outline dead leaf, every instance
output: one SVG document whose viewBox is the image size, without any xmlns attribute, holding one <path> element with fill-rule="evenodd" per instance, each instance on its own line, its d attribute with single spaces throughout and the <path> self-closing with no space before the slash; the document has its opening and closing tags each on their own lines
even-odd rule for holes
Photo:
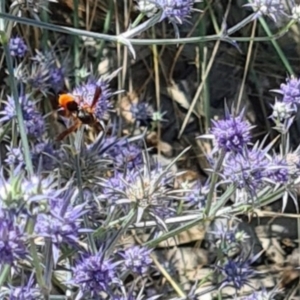
<svg viewBox="0 0 300 300">
<path fill-rule="evenodd" d="M 178 88 L 178 86 L 175 82 L 171 82 L 171 84 L 167 87 L 167 91 L 171 99 L 178 103 L 181 106 L 187 110 L 189 110 L 190 106 L 190 104 L 184 92 Z M 200 118 L 198 114 L 194 109 L 193 112 L 198 118 Z"/>
</svg>

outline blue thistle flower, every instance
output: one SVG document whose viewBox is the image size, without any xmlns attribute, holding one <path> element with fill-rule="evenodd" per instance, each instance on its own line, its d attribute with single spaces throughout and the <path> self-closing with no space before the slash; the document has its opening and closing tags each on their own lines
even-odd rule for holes
<svg viewBox="0 0 300 300">
<path fill-rule="evenodd" d="M 143 125 L 147 125 L 151 122 L 153 114 L 153 109 L 150 105 L 149 103 L 143 102 L 139 102 L 135 103 L 132 103 L 130 107 L 130 111 L 134 119 L 139 122 Z"/>
<path fill-rule="evenodd" d="M 49 71 L 49 84 L 53 90 L 57 93 L 61 91 L 62 90 L 64 86 L 64 82 L 65 74 L 64 69 L 60 67 L 56 67 L 55 65 L 52 65 Z"/>
<path fill-rule="evenodd" d="M 212 120 L 213 128 L 211 129 L 211 133 L 214 137 L 216 141 L 217 148 L 222 150 L 226 152 L 241 152 L 249 143 L 251 139 L 251 135 L 250 132 L 253 127 L 247 122 L 243 120 L 244 114 L 244 109 L 241 114 L 235 117 L 230 114 L 227 108 L 225 110 L 225 120 L 220 120 L 218 121 Z"/>
<path fill-rule="evenodd" d="M 138 8 L 141 12 L 146 13 L 150 18 L 153 14 L 157 12 L 157 7 L 162 8 L 162 13 L 161 20 L 168 19 L 172 23 L 176 24 L 181 24 L 189 18 L 191 13 L 193 10 L 193 6 L 195 2 L 201 2 L 197 0 L 155 0 L 151 1 L 143 0 L 138 1 Z"/>
<path fill-rule="evenodd" d="M 261 291 L 256 291 L 249 295 L 241 298 L 241 300 L 271 300 L 275 299 L 275 296 L 279 294 L 281 292 L 279 289 L 275 288 L 269 292 L 264 288 L 263 287 Z"/>
<path fill-rule="evenodd" d="M 29 99 L 29 95 L 25 95 L 19 98 L 19 102 L 20 102 L 24 120 L 26 131 L 28 135 L 36 138 L 41 136 L 44 132 L 45 128 L 45 124 L 44 119 L 42 115 L 35 107 L 34 103 Z M 8 101 L 7 101 L 3 111 L 0 112 L 1 117 L 0 122 L 10 121 L 11 119 L 16 118 L 16 112 L 15 103 L 13 97 L 8 96 Z"/>
<path fill-rule="evenodd" d="M 85 255 L 78 264 L 77 264 L 72 268 L 73 278 L 68 283 L 75 286 L 79 287 L 80 293 L 81 296 L 88 295 L 92 296 L 92 297 L 97 295 L 101 292 L 109 293 L 111 286 L 115 284 L 120 286 L 120 281 L 117 277 L 117 266 L 121 263 L 119 262 L 115 263 L 110 260 L 103 258 L 103 254 L 99 252 L 95 255 Z"/>
<path fill-rule="evenodd" d="M 224 277 L 220 288 L 222 288 L 226 286 L 230 286 L 234 287 L 237 291 L 241 289 L 244 285 L 249 284 L 249 280 L 255 273 L 255 272 L 251 267 L 251 263 L 254 261 L 245 260 L 245 261 L 238 259 L 236 260 L 229 258 L 224 264 L 223 266 L 217 266 L 217 267 L 221 272 Z"/>
<path fill-rule="evenodd" d="M 277 156 L 275 156 L 269 166 L 266 170 L 266 177 L 270 180 L 276 184 L 284 184 L 288 183 L 289 179 L 289 171 L 288 164 L 284 158 Z"/>
<path fill-rule="evenodd" d="M 64 86 L 64 79 L 66 75 L 65 67 L 57 67 L 56 59 L 53 52 L 51 51 L 44 53 L 37 51 L 36 50 L 36 55 L 32 59 L 33 62 L 30 65 L 30 69 L 26 66 L 20 71 L 24 73 L 23 76 L 20 76 L 20 80 L 32 86 L 32 88 L 41 90 L 43 92 L 53 89 L 56 93 L 62 90 Z"/>
<path fill-rule="evenodd" d="M 62 244 L 73 246 L 78 246 L 79 242 L 79 236 L 83 233 L 92 232 L 92 230 L 86 229 L 81 227 L 81 217 L 88 212 L 84 208 L 85 204 L 73 206 L 69 203 L 69 198 L 71 194 L 70 191 L 66 195 L 66 199 L 64 199 L 64 195 L 62 195 L 58 198 L 49 198 L 49 205 L 50 211 L 47 213 L 39 213 L 37 217 L 35 228 L 35 232 L 38 236 L 43 237 L 51 240 L 53 246 L 53 250 L 54 258 L 58 258 L 57 257 L 58 250 Z"/>
<path fill-rule="evenodd" d="M 278 17 L 285 14 L 284 10 L 285 10 L 284 4 L 282 0 L 253 0 L 252 3 L 245 4 L 244 7 L 250 7 L 257 13 L 257 17 L 264 15 L 269 16 L 275 23 L 278 19 Z"/>
<path fill-rule="evenodd" d="M 195 2 L 195 0 L 156 0 L 156 2 L 163 10 L 162 16 L 161 18 L 162 20 L 166 18 L 172 23 L 177 23 L 182 24 L 190 15 L 193 9 L 193 6 Z"/>
<path fill-rule="evenodd" d="M 223 177 L 230 182 L 235 183 L 238 189 L 242 189 L 247 188 L 251 192 L 255 193 L 257 190 L 263 186 L 264 180 L 265 172 L 269 164 L 265 151 L 258 149 L 254 148 L 243 153 L 232 153 L 226 156 L 223 163 Z"/>
<path fill-rule="evenodd" d="M 108 195 L 113 196 L 114 205 L 122 205 L 122 208 L 132 206 L 138 210 L 138 221 L 142 216 L 144 212 L 146 212 L 155 218 L 164 218 L 171 215 L 174 215 L 174 211 L 169 202 L 174 199 L 175 191 L 171 188 L 174 178 L 174 174 L 169 171 L 165 171 L 162 167 L 156 166 L 150 171 L 146 166 L 144 168 L 134 169 L 127 172 L 126 175 L 117 175 L 120 179 L 115 178 L 113 183 L 111 179 L 104 180 L 102 184 L 106 192 L 100 197 L 106 200 Z M 118 188 L 111 187 L 114 183 Z"/>
<path fill-rule="evenodd" d="M 6 159 L 4 160 L 8 165 L 17 166 L 22 165 L 23 167 L 24 163 L 23 154 L 20 147 L 14 148 L 7 146 L 6 147 L 8 151 L 6 155 Z"/>
<path fill-rule="evenodd" d="M 123 269 L 125 270 L 129 270 L 138 275 L 144 275 L 148 270 L 152 263 L 152 260 L 150 256 L 151 250 L 148 249 L 144 247 L 138 246 L 134 246 L 127 249 L 122 253 L 120 253 L 120 255 L 124 260 L 124 264 Z"/>
<path fill-rule="evenodd" d="M 185 192 L 185 194 L 184 199 L 188 205 L 192 206 L 196 206 L 199 209 L 205 208 L 206 200 L 209 190 L 209 186 L 205 185 L 202 185 L 200 181 L 197 181 L 192 187 L 190 190 L 189 188 L 187 192 Z"/>
<path fill-rule="evenodd" d="M 17 222 L 15 215 L 11 212 L 0 208 L 0 265 L 8 264 L 9 265 L 15 265 L 16 261 L 21 259 L 25 259 L 28 253 L 27 251 L 26 244 L 27 238 L 22 225 Z"/>
<path fill-rule="evenodd" d="M 55 150 L 53 144 L 49 142 L 46 142 L 43 141 L 36 143 L 33 147 L 31 151 L 31 156 L 33 164 L 37 171 L 41 160 L 42 164 L 42 170 L 48 171 L 53 169 L 54 168 L 56 163 L 55 158 L 60 156 L 61 155 L 59 150 Z"/>
<path fill-rule="evenodd" d="M 113 208 L 117 204 L 119 199 L 126 198 L 125 192 L 127 183 L 126 182 L 126 178 L 124 178 L 124 174 L 120 172 L 116 171 L 112 174 L 114 175 L 104 181 L 102 192 L 102 196 L 100 196 L 100 200 L 104 201 L 109 207 Z M 122 204 L 122 208 L 126 211 L 128 211 L 128 204 Z"/>
<path fill-rule="evenodd" d="M 281 94 L 283 97 L 282 101 L 285 103 L 292 105 L 292 107 L 296 110 L 298 105 L 300 104 L 300 79 L 296 78 L 292 76 L 292 77 L 286 79 L 286 83 L 282 83 L 280 86 L 280 90 L 273 90 Z"/>
<path fill-rule="evenodd" d="M 72 91 L 72 94 L 77 96 L 83 99 L 83 104 L 91 105 L 95 94 L 96 88 L 98 85 L 101 89 L 101 95 L 100 95 L 97 103 L 95 109 L 95 115 L 98 119 L 102 119 L 103 117 L 108 111 L 111 107 L 109 100 L 109 99 L 113 94 L 110 89 L 107 81 L 101 78 L 99 80 L 89 79 L 87 83 L 80 86 L 76 88 Z"/>
<path fill-rule="evenodd" d="M 26 285 L 16 287 L 12 286 L 9 286 L 9 290 L 4 294 L 10 294 L 4 299 L 11 300 L 39 300 L 43 299 L 43 296 L 40 290 L 36 285 L 33 280 L 33 276 L 31 276 L 28 281 Z"/>
<path fill-rule="evenodd" d="M 107 150 L 105 153 L 109 159 L 113 161 L 115 165 L 118 169 L 123 168 L 129 169 L 133 169 L 141 165 L 143 161 L 142 160 L 142 150 L 135 144 L 130 143 L 124 139 L 117 140 L 115 137 L 105 138 L 104 144 L 106 148 L 107 145 Z"/>
<path fill-rule="evenodd" d="M 277 120 L 279 120 L 281 122 L 287 120 L 291 120 L 291 117 L 295 111 L 295 110 L 297 107 L 291 103 L 284 102 L 278 101 L 276 98 L 274 105 L 271 105 L 273 110 L 272 115 L 270 116 L 277 124 Z"/>
<path fill-rule="evenodd" d="M 17 36 L 18 37 L 11 38 L 9 41 L 9 48 L 11 56 L 15 57 L 19 57 L 20 58 L 24 57 L 28 49 L 26 44 L 23 38 L 21 38 Z"/>
</svg>

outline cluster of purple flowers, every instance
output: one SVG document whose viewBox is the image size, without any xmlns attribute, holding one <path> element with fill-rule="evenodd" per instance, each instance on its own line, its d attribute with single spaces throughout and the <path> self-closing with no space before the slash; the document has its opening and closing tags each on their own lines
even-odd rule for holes
<svg viewBox="0 0 300 300">
<path fill-rule="evenodd" d="M 1 235 L 0 242 L 0 266 L 4 266 L 6 264 L 12 266 L 16 265 L 17 261 L 21 260 L 26 258 L 28 254 L 27 245 L 27 237 L 24 231 L 24 224 L 19 224 L 14 212 L 9 210 L 0 208 L 0 237 Z"/>
<path fill-rule="evenodd" d="M 277 119 L 280 122 L 287 121 L 291 120 L 291 116 L 297 112 L 300 102 L 300 79 L 293 76 L 286 79 L 286 83 L 282 83 L 280 86 L 280 89 L 275 89 L 271 91 L 278 93 L 281 97 L 280 101 L 277 98 L 273 107 L 273 111 L 272 118 L 276 123 Z"/>
<path fill-rule="evenodd" d="M 215 141 L 215 147 L 213 153 L 219 151 L 223 157 L 221 175 L 225 182 L 234 183 L 237 189 L 245 189 L 251 196 L 255 196 L 258 191 L 267 185 L 287 184 L 290 178 L 289 174 L 288 165 L 285 157 L 281 157 L 270 154 L 270 146 L 263 148 L 260 144 L 251 145 L 251 129 L 253 128 L 244 118 L 244 110 L 237 116 L 231 115 L 226 108 L 225 120 L 213 121 L 213 126 L 211 131 L 211 135 L 207 135 L 204 137 L 212 137 Z"/>
<path fill-rule="evenodd" d="M 142 213 L 138 218 L 139 220 L 145 213 L 153 218 L 159 218 L 163 219 L 168 216 L 171 216 L 175 214 L 174 205 L 174 198 L 177 192 L 174 188 L 174 174 L 155 164 L 154 166 L 150 167 L 145 166 L 126 171 L 126 173 L 117 172 L 110 178 L 104 181 L 103 186 L 103 195 L 99 198 L 107 200 L 112 207 L 118 206 L 127 212 L 132 207 Z"/>
<path fill-rule="evenodd" d="M 19 101 L 23 115 L 25 128 L 28 135 L 32 137 L 37 138 L 41 137 L 45 130 L 45 121 L 42 115 L 36 107 L 35 103 L 31 100 L 29 95 L 24 95 L 19 98 Z M 15 105 L 15 101 L 13 97 L 8 96 L 8 99 L 5 106 L 3 111 L 0 112 L 1 117 L 0 122 L 5 122 L 10 121 L 16 119 L 16 115 L 17 111 Z"/>
<path fill-rule="evenodd" d="M 10 39 L 9 44 L 10 53 L 12 57 L 16 57 L 20 58 L 24 57 L 28 49 L 26 44 L 24 40 L 20 37 L 16 36 L 18 37 L 12 38 Z"/>
<path fill-rule="evenodd" d="M 124 139 L 119 139 L 115 137 L 110 137 L 105 139 L 104 146 L 107 150 L 106 153 L 107 157 L 113 161 L 116 168 L 119 169 L 127 169 L 131 170 L 140 166 L 143 162 L 142 157 L 142 151 L 141 147 L 134 143 L 130 143 L 130 142 Z"/>
<path fill-rule="evenodd" d="M 120 288 L 123 286 L 119 273 L 131 271 L 135 275 L 143 276 L 152 264 L 152 260 L 150 257 L 150 250 L 144 247 L 134 246 L 119 253 L 121 260 L 115 261 L 112 259 L 105 258 L 103 253 L 101 251 L 93 255 L 85 253 L 72 269 L 73 277 L 69 282 L 71 284 L 80 288 L 79 297 L 90 296 L 97 296 L 99 293 L 104 292 L 114 298 L 111 299 L 118 299 L 113 290 L 113 286 Z"/>
<path fill-rule="evenodd" d="M 251 204 L 257 204 L 256 198 L 258 193 L 267 187 L 273 191 L 283 186 L 288 192 L 297 174 L 291 171 L 292 167 L 300 172 L 299 161 L 292 166 L 288 160 L 286 150 L 277 155 L 271 151 L 273 145 L 253 144 L 251 131 L 254 127 L 246 119 L 246 109 L 235 115 L 225 107 L 225 119 L 213 120 L 210 134 L 205 136 L 214 139 L 214 145 L 210 160 L 213 174 L 204 185 L 202 181 L 180 182 L 179 173 L 172 169 L 178 159 L 166 166 L 158 163 L 136 138 L 119 138 L 123 125 L 115 124 L 99 133 L 93 142 L 87 142 L 86 136 L 82 137 L 85 127 L 81 127 L 75 138 L 67 141 L 54 141 L 56 132 L 46 117 L 52 113 L 49 102 L 39 101 L 51 94 L 57 95 L 70 86 L 66 64 L 53 49 L 41 52 L 36 50 L 33 57 L 29 57 L 29 47 L 21 37 L 15 36 L 9 40 L 9 49 L 15 68 L 16 88 L 19 94 L 19 99 L 8 96 L 0 113 L 0 123 L 7 127 L 1 134 L 6 150 L 3 159 L 5 163 L 0 173 L 0 267 L 3 286 L 0 290 L 0 299 L 42 299 L 53 292 L 47 289 L 56 271 L 61 271 L 64 276 L 60 284 L 63 290 L 74 294 L 76 299 L 121 299 L 125 300 L 160 299 L 158 291 L 164 293 L 170 292 L 171 285 L 156 288 L 153 278 L 169 272 L 171 276 L 178 275 L 177 264 L 171 260 L 160 262 L 161 267 L 157 269 L 155 245 L 165 242 L 168 237 L 175 241 L 177 249 L 178 234 L 185 232 L 197 223 L 185 225 L 186 219 L 196 214 L 198 223 L 213 219 L 218 212 L 206 208 L 214 205 L 221 211 L 228 199 L 218 191 L 218 186 L 234 186 L 235 196 L 241 191 L 251 195 Z M 239 292 L 256 274 L 252 264 L 258 256 L 244 259 L 238 252 L 248 235 L 235 227 L 229 229 L 221 227 L 211 232 L 214 236 L 216 288 L 230 286 Z M 95 103 L 95 119 L 111 121 L 111 116 L 118 117 L 111 99 L 115 94 L 110 87 L 110 78 L 85 76 L 84 81 L 73 88 L 71 94 L 78 98 L 81 106 L 90 106 Z M 173 24 L 178 37 L 178 26 L 189 20 L 197 0 L 137 0 L 139 10 L 149 16 L 162 12 L 160 21 L 166 20 Z M 276 91 L 282 97 L 274 103 L 272 119 L 288 120 L 289 126 L 300 102 L 300 79 L 291 76 Z M 265 15 L 276 21 L 287 13 L 282 0 L 254 0 L 244 6 L 253 8 L 253 18 Z M 154 111 L 150 103 L 141 102 L 131 105 L 130 112 L 136 122 L 145 126 L 162 121 L 163 114 Z M 23 148 L 17 129 L 24 126 L 28 141 L 28 150 Z M 265 290 L 248 295 L 245 299 L 260 299 L 269 295 Z M 136 232 L 137 242 L 123 243 L 132 228 Z M 36 13 L 42 1 L 25 1 L 29 8 Z M 19 101 L 24 124 L 16 124 L 18 111 L 15 101 Z M 183 299 L 197 299 L 197 293 L 192 289 Z M 34 169 L 29 168 L 24 158 L 27 150 Z M 239 212 L 240 201 L 235 201 L 234 207 Z M 294 19 L 298 19 L 298 10 L 293 9 Z M 233 220 L 233 212 L 223 216 Z M 178 287 L 177 294 L 185 294 Z"/>
<path fill-rule="evenodd" d="M 30 58 L 30 63 L 28 66 L 24 61 L 16 70 L 16 75 L 17 79 L 24 83 L 29 85 L 31 88 L 36 89 L 44 93 L 50 90 L 57 93 L 63 90 L 66 73 L 65 63 L 62 65 L 57 65 L 56 58 L 53 52 L 47 52 L 43 53 L 36 50 L 36 55 Z M 11 56 L 20 58 L 24 58 L 28 50 L 28 48 L 23 39 L 18 36 L 10 39 L 9 43 L 9 47 Z"/>
</svg>

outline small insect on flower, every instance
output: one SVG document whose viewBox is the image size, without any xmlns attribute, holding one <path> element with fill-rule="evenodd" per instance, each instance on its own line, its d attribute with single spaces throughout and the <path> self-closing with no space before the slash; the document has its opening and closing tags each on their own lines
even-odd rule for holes
<svg viewBox="0 0 300 300">
<path fill-rule="evenodd" d="M 103 125 L 101 121 L 96 118 L 95 113 L 95 109 L 96 105 L 100 98 L 102 90 L 99 86 L 97 86 L 91 103 L 88 103 L 84 97 L 70 94 L 64 94 L 60 95 L 58 101 L 60 107 L 64 109 L 66 117 L 74 119 L 74 124 L 58 135 L 57 140 L 61 140 L 71 133 L 75 131 L 83 124 L 89 125 L 89 126 L 93 127 L 97 126 L 99 130 L 103 130 Z"/>
</svg>

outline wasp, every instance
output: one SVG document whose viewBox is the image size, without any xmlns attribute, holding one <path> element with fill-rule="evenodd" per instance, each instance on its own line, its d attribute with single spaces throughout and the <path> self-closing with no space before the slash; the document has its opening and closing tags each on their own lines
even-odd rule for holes
<svg viewBox="0 0 300 300">
<path fill-rule="evenodd" d="M 74 124 L 58 135 L 57 140 L 62 140 L 71 133 L 77 130 L 80 126 L 84 124 L 93 127 L 97 125 L 101 129 L 103 129 L 103 124 L 96 118 L 95 113 L 95 108 L 101 96 L 102 91 L 100 87 L 97 86 L 91 103 L 89 104 L 85 101 L 84 97 L 81 97 L 70 94 L 61 94 L 58 99 L 59 105 L 65 112 L 65 116 L 74 120 Z"/>
</svg>

